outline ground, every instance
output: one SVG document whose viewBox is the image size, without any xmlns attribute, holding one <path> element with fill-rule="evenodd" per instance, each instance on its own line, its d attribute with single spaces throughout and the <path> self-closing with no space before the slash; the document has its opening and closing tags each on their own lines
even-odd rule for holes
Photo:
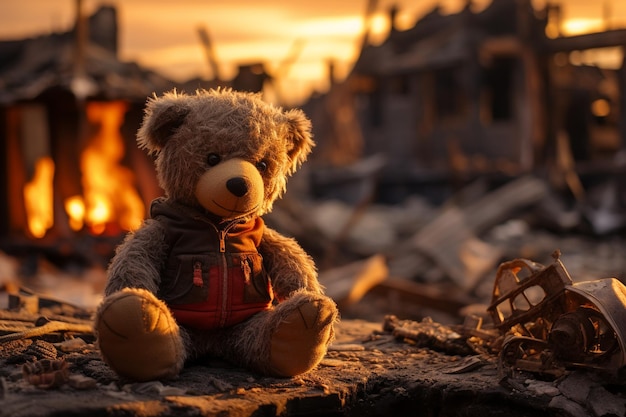
<svg viewBox="0 0 626 417">
<path fill-rule="evenodd" d="M 31 374 L 24 376 L 23 361 L 39 354 L 31 340 L 3 342 L 1 374 L 2 386 L 0 416 L 22 417 L 41 416 L 201 416 L 237 417 L 266 416 L 375 416 L 402 415 L 427 416 L 547 416 L 612 415 L 605 413 L 575 414 L 586 408 L 561 394 L 555 382 L 537 380 L 526 376 L 503 379 L 495 357 L 474 354 L 462 355 L 418 346 L 409 340 L 401 340 L 383 329 L 383 323 L 355 320 L 343 320 L 338 326 L 336 339 L 322 363 L 314 371 L 299 377 L 283 379 L 263 377 L 219 361 L 210 361 L 188 365 L 177 380 L 145 383 L 132 383 L 119 379 L 101 360 L 88 336 L 79 341 L 55 343 L 59 358 L 69 364 L 69 379 L 64 379 L 56 387 L 41 389 L 28 381 L 42 382 Z M 621 393 L 611 392 L 613 401 L 626 403 Z"/>
</svg>

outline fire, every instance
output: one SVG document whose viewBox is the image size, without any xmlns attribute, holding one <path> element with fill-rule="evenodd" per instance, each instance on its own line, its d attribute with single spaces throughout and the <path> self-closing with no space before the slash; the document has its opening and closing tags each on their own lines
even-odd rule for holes
<svg viewBox="0 0 626 417">
<path fill-rule="evenodd" d="M 45 157 L 38 159 L 35 165 L 35 171 L 32 180 L 25 185 L 23 191 L 29 230 L 34 237 L 39 238 L 43 237 L 48 229 L 52 228 L 53 222 L 53 206 L 52 181 L 54 173 L 54 163 L 50 157 Z"/>
<path fill-rule="evenodd" d="M 77 195 L 67 199 L 63 202 L 70 228 L 75 231 L 86 230 L 94 234 L 116 233 L 122 230 L 134 230 L 140 225 L 144 217 L 144 205 L 134 185 L 135 178 L 131 170 L 121 165 L 125 152 L 124 141 L 120 132 L 127 106 L 124 102 L 92 102 L 87 104 L 86 115 L 91 125 L 99 128 L 94 136 L 89 138 L 86 149 L 82 152 L 80 163 L 83 195 Z M 55 165 L 51 157 L 42 157 L 36 163 L 35 170 L 32 180 L 26 184 L 23 191 L 29 231 L 33 237 L 42 238 L 54 224 L 53 181 Z"/>
<path fill-rule="evenodd" d="M 66 211 L 70 219 L 70 226 L 76 230 L 86 225 L 92 233 L 101 234 L 105 231 L 108 224 L 115 223 L 125 230 L 135 230 L 141 223 L 144 216 L 144 205 L 134 186 L 134 176 L 131 170 L 120 165 L 125 152 L 124 143 L 120 130 L 127 107 L 124 102 L 92 102 L 87 105 L 87 118 L 90 123 L 101 126 L 99 130 L 90 140 L 88 146 L 81 155 L 82 184 L 84 197 L 75 196 L 65 202 Z"/>
<path fill-rule="evenodd" d="M 67 199 L 64 204 L 66 212 L 69 217 L 69 223 L 70 227 L 74 230 L 78 230 L 82 229 L 84 225 L 85 211 L 85 205 L 82 197 L 78 196 L 74 196 Z"/>
</svg>

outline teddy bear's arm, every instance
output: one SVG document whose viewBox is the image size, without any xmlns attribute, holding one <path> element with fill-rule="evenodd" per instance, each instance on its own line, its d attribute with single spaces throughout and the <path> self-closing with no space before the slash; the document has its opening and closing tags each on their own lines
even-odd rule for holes
<svg viewBox="0 0 626 417">
<path fill-rule="evenodd" d="M 143 226 L 133 233 L 129 233 L 123 243 L 119 245 L 108 269 L 108 279 L 104 294 L 109 295 L 124 288 L 142 288 L 156 294 L 160 281 L 160 273 L 167 255 L 168 249 L 165 238 L 165 232 L 162 225 L 157 221 L 149 219 L 144 222 Z"/>
<path fill-rule="evenodd" d="M 285 299 L 293 292 L 304 288 L 319 294 L 323 293 L 322 288 L 317 279 L 317 271 L 313 260 L 294 239 L 286 237 L 270 228 L 266 228 L 259 249 L 263 257 L 266 270 L 271 278 L 274 291 L 276 295 L 279 299 Z"/>
</svg>

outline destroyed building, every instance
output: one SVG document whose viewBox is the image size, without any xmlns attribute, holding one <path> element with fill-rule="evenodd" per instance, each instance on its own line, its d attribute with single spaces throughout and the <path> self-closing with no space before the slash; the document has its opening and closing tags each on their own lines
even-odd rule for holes
<svg viewBox="0 0 626 417">
<path fill-rule="evenodd" d="M 133 176 L 139 190 L 129 200 L 135 200 L 135 209 L 126 203 L 110 209 L 118 213 L 116 221 L 106 220 L 98 227 L 101 234 L 106 227 L 113 233 L 127 228 L 121 219 L 132 210 L 139 219 L 145 215 L 144 205 L 160 193 L 152 168 L 152 162 L 135 146 L 135 133 L 141 119 L 146 96 L 172 89 L 173 82 L 132 62 L 123 62 L 118 56 L 118 25 L 116 8 L 102 5 L 92 16 L 85 16 L 78 0 L 75 24 L 69 31 L 0 42 L 0 147 L 3 157 L 0 163 L 0 239 L 15 245 L 16 238 L 40 238 L 47 234 L 69 238 L 77 231 L 91 228 L 86 214 L 90 204 L 94 210 L 98 203 L 89 203 L 89 186 L 85 179 L 85 167 L 102 163 L 86 159 L 88 154 L 110 159 L 108 163 L 121 166 L 121 171 L 96 174 L 109 180 L 118 175 L 127 178 Z M 53 194 L 36 187 L 37 178 L 53 181 Z M 37 204 L 29 203 L 26 194 L 29 187 Z M 111 190 L 121 201 L 124 193 L 110 185 Z M 36 210 L 44 211 L 37 216 Z"/>
<path fill-rule="evenodd" d="M 389 14 L 392 29 L 380 46 L 365 43 L 351 72 L 345 81 L 334 84 L 323 100 L 326 112 L 309 103 L 317 133 L 320 159 L 342 164 L 373 155 L 383 155 L 388 162 L 379 179 L 381 198 L 396 202 L 408 190 L 431 181 L 474 178 L 478 175 L 499 174 L 511 177 L 557 165 L 562 170 L 575 164 L 578 173 L 605 172 L 613 167 L 615 156 L 626 142 L 626 67 L 607 69 L 583 63 L 585 55 L 600 50 L 622 55 L 626 42 L 626 29 L 615 29 L 575 36 L 563 36 L 557 32 L 561 7 L 550 3 L 543 9 L 535 10 L 530 1 L 494 0 L 483 10 L 475 12 L 471 1 L 457 14 L 446 14 L 438 7 L 420 18 L 411 29 L 399 30 L 395 22 L 399 10 L 392 8 Z M 344 155 L 354 155 L 350 161 Z"/>
<path fill-rule="evenodd" d="M 240 64 L 237 76 L 232 80 L 220 79 L 207 33 L 204 45 L 215 73 L 213 79 L 205 80 L 196 78 L 183 82 L 176 82 L 135 63 L 122 61 L 118 53 L 118 15 L 115 6 L 101 6 L 89 17 L 84 13 L 82 0 L 76 0 L 76 15 L 73 27 L 69 31 L 50 33 L 22 39 L 0 41 L 0 150 L 5 156 L 0 162 L 0 241 L 15 246 L 16 238 L 43 238 L 51 234 L 50 245 L 55 238 L 72 238 L 79 234 L 118 236 L 145 217 L 150 201 L 161 194 L 150 157 L 136 146 L 135 135 L 142 119 L 146 98 L 176 88 L 180 91 L 193 91 L 199 88 L 229 87 L 258 92 L 269 78 L 262 63 Z M 106 202 L 96 195 L 88 176 L 95 182 L 109 180 Z M 103 209 L 112 212 L 99 220 L 89 220 L 90 214 Z M 53 182 L 52 195 L 37 187 L 37 183 Z M 97 173 L 85 173 L 105 164 L 109 166 Z M 30 187 L 35 201 L 30 203 L 25 194 Z M 122 190 L 115 186 L 121 181 L 129 184 Z M 100 161 L 88 160 L 89 155 L 102 157 Z M 1 242 L 0 248 L 7 249 Z"/>
</svg>

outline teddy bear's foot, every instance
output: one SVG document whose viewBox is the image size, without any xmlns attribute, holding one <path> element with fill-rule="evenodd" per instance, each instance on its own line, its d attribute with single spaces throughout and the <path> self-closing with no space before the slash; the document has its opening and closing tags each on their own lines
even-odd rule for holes
<svg viewBox="0 0 626 417">
<path fill-rule="evenodd" d="M 271 337 L 269 369 L 271 374 L 279 376 L 289 377 L 304 373 L 316 366 L 324 357 L 328 345 L 334 335 L 333 326 L 338 313 L 334 302 L 327 298 L 323 298 L 305 302 L 294 309 L 279 325 Z"/>
<path fill-rule="evenodd" d="M 176 376 L 182 367 L 185 354 L 179 328 L 165 304 L 148 291 L 141 289 L 131 289 L 127 288 L 107 297 L 100 306 L 96 314 L 95 327 L 99 348 L 106 363 L 121 376 L 140 381 L 145 381 Z"/>
</svg>

